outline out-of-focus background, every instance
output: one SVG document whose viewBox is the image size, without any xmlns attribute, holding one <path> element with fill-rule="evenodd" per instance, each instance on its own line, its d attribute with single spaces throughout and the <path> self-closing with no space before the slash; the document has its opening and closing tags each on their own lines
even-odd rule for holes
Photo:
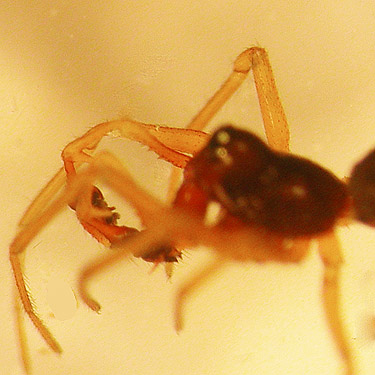
<svg viewBox="0 0 375 375">
<path fill-rule="evenodd" d="M 7 250 L 21 215 L 40 189 L 61 165 L 60 152 L 66 144 L 97 123 L 125 116 L 148 122 L 182 127 L 188 122 L 229 74 L 235 57 L 247 47 L 258 45 L 267 48 L 290 125 L 293 151 L 321 163 L 342 177 L 350 173 L 351 166 L 375 144 L 375 4 L 368 0 L 282 2 L 273 0 L 253 1 L 182 0 L 138 1 L 5 1 L 0 4 L 0 119 L 1 123 L 0 172 L 1 241 L 0 268 L 0 369 L 3 374 L 21 375 L 22 371 L 18 355 L 12 300 L 12 280 Z M 284 374 L 329 375 L 342 373 L 340 362 L 326 327 L 320 302 L 321 264 L 315 252 L 300 266 L 260 265 L 231 265 L 201 288 L 188 302 L 185 329 L 179 336 L 174 332 L 172 311 L 173 297 L 177 287 L 209 258 L 210 253 L 190 251 L 177 268 L 171 282 L 167 282 L 162 267 L 150 275 L 151 266 L 139 261 L 125 261 L 96 279 L 90 289 L 103 306 L 101 315 L 93 314 L 79 300 L 77 310 L 66 307 L 73 301 L 67 297 L 65 308 L 54 307 L 50 295 L 76 287 L 76 277 L 81 266 L 105 251 L 83 231 L 72 213 L 67 208 L 29 247 L 26 259 L 28 281 L 41 315 L 63 346 L 64 353 L 59 357 L 50 352 L 29 321 L 25 320 L 34 374 L 73 375 L 88 373 L 92 375 L 155 374 L 171 375 Z M 363 375 L 374 374 L 375 336 L 375 232 L 356 226 L 340 229 L 346 262 L 343 272 L 343 295 L 344 315 Z M 144 186 L 162 198 L 170 167 L 140 146 L 116 139 L 105 141 L 103 147 L 114 150 Z M 263 135 L 262 124 L 251 77 L 212 122 L 212 127 L 228 121 Z M 122 218 L 129 224 L 137 221 L 124 206 Z"/>
</svg>

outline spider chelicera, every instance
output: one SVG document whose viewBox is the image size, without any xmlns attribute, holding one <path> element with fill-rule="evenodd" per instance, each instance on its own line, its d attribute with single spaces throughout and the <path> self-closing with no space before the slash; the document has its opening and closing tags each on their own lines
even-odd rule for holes
<svg viewBox="0 0 375 375">
<path fill-rule="evenodd" d="M 354 359 L 340 314 L 340 271 L 343 261 L 339 242 L 335 234 L 335 226 L 355 218 L 369 225 L 375 224 L 375 151 L 357 165 L 347 183 L 340 180 L 327 170 L 308 160 L 289 154 L 289 129 L 275 84 L 267 53 L 263 48 L 253 47 L 238 56 L 230 76 L 185 129 L 146 124 L 131 120 L 118 120 L 97 125 L 67 146 L 62 153 L 64 166 L 37 196 L 20 221 L 18 233 L 10 246 L 10 259 L 21 301 L 26 312 L 48 345 L 56 352 L 61 352 L 60 346 L 36 313 L 25 283 L 20 253 L 24 252 L 31 240 L 67 205 L 73 209 L 85 230 L 101 243 L 117 250 L 89 265 L 81 273 L 79 279 L 79 292 L 84 302 L 94 311 L 99 311 L 100 305 L 87 293 L 87 283 L 96 274 L 124 257 L 135 256 L 156 264 L 178 262 L 182 250 L 202 245 L 213 249 L 216 255 L 209 265 L 178 290 L 175 306 L 175 324 L 177 331 L 183 327 L 183 307 L 186 299 L 195 288 L 228 261 L 283 262 L 301 262 L 307 254 L 312 240 L 317 240 L 319 253 L 324 267 L 322 300 L 329 327 L 348 374 L 355 375 Z M 172 174 L 170 192 L 176 191 L 170 205 L 164 204 L 140 188 L 115 156 L 107 152 L 94 152 L 104 135 L 120 136 L 145 144 L 161 158 L 182 169 L 184 173 L 183 183 L 175 190 L 178 179 L 176 173 Z M 202 131 L 210 120 L 246 78 L 251 69 L 253 72 L 266 134 L 268 145 L 252 134 L 229 125 L 222 126 L 211 136 Z M 146 229 L 142 231 L 118 224 L 119 215 L 106 202 L 101 192 L 95 185 L 96 179 L 104 182 L 134 207 Z M 207 221 L 207 214 L 212 203 L 220 207 L 213 220 Z"/>
</svg>

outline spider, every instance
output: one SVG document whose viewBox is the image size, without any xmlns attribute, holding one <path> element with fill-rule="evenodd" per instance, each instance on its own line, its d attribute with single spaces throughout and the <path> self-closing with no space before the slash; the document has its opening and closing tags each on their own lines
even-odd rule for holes
<svg viewBox="0 0 375 375">
<path fill-rule="evenodd" d="M 127 119 L 108 122 L 97 125 L 65 147 L 62 153 L 64 165 L 33 201 L 19 223 L 19 230 L 10 247 L 10 259 L 20 299 L 25 311 L 44 339 L 54 352 L 61 353 L 61 347 L 38 316 L 25 283 L 21 255 L 39 232 L 67 205 L 74 210 L 83 228 L 102 244 L 116 250 L 88 265 L 80 273 L 78 287 L 83 301 L 97 313 L 101 306 L 87 292 L 87 284 L 95 275 L 125 257 L 134 256 L 156 264 L 177 262 L 185 249 L 203 245 L 213 250 L 214 256 L 211 263 L 178 290 L 175 302 L 175 328 L 180 331 L 183 326 L 183 308 L 191 292 L 229 261 L 299 263 L 307 256 L 312 239 L 316 240 L 323 266 L 322 301 L 329 328 L 348 375 L 356 374 L 354 359 L 340 314 L 340 272 L 343 261 L 340 245 L 335 232 L 336 226 L 356 218 L 367 225 L 375 225 L 374 180 L 375 150 L 356 166 L 348 182 L 341 181 L 330 172 L 311 161 L 289 153 L 289 130 L 285 114 L 279 98 L 267 52 L 258 46 L 246 50 L 235 59 L 233 72 L 186 128 L 176 128 L 142 123 Z M 176 168 L 171 177 L 169 196 L 170 204 L 163 203 L 146 192 L 134 182 L 124 165 L 113 155 L 107 152 L 95 152 L 100 140 L 107 135 L 120 136 L 142 143 L 159 156 L 185 172 L 182 184 L 176 189 L 179 175 Z M 256 87 L 268 145 L 252 134 L 229 125 L 222 126 L 211 136 L 202 131 L 208 123 L 246 78 L 252 69 Z M 145 228 L 141 231 L 118 224 L 119 215 L 106 202 L 102 192 L 94 185 L 98 179 L 104 182 L 134 207 Z M 219 207 L 218 213 L 209 220 L 208 213 L 212 204 Z"/>
</svg>

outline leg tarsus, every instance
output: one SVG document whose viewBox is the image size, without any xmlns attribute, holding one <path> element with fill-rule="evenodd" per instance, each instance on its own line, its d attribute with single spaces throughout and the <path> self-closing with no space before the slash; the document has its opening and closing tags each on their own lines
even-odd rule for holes
<svg viewBox="0 0 375 375">
<path fill-rule="evenodd" d="M 22 271 L 22 267 L 17 254 L 11 253 L 10 258 L 11 263 L 16 282 L 16 284 L 22 304 L 27 314 L 34 325 L 46 342 L 54 352 L 59 353 L 63 352 L 59 344 L 48 329 L 43 322 L 37 315 L 30 300 L 30 296 L 27 290 Z"/>
<path fill-rule="evenodd" d="M 81 273 L 79 278 L 78 285 L 78 290 L 81 297 L 84 303 L 92 310 L 97 313 L 99 313 L 101 309 L 101 307 L 99 303 L 91 297 L 87 291 L 87 284 L 90 277 L 92 277 L 92 272 L 90 272 L 90 268 L 88 267 Z"/>
<path fill-rule="evenodd" d="M 32 370 L 31 369 L 31 364 L 28 345 L 27 344 L 27 339 L 25 331 L 23 315 L 23 312 L 17 289 L 18 288 L 14 287 L 14 307 L 16 319 L 16 327 L 18 336 L 18 340 L 20 344 L 20 348 L 19 349 L 21 360 L 25 374 L 30 375 Z"/>
</svg>

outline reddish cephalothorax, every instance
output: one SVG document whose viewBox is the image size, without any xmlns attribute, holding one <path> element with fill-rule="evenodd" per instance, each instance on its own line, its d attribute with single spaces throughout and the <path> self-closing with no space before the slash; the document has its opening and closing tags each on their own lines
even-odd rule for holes
<svg viewBox="0 0 375 375">
<path fill-rule="evenodd" d="M 228 215 L 233 215 L 246 224 L 261 226 L 285 237 L 312 236 L 331 229 L 339 217 L 344 214 L 348 206 L 349 199 L 346 185 L 328 171 L 307 159 L 271 150 L 266 144 L 253 134 L 230 126 L 225 126 L 216 131 L 206 147 L 190 161 L 185 170 L 185 179 L 182 185 L 183 194 L 178 194 L 177 205 L 183 205 L 184 197 L 188 197 L 188 206 L 191 202 L 187 187 L 201 191 L 201 206 L 210 201 L 216 201 L 225 209 Z M 195 192 L 195 200 L 199 196 Z"/>
</svg>

